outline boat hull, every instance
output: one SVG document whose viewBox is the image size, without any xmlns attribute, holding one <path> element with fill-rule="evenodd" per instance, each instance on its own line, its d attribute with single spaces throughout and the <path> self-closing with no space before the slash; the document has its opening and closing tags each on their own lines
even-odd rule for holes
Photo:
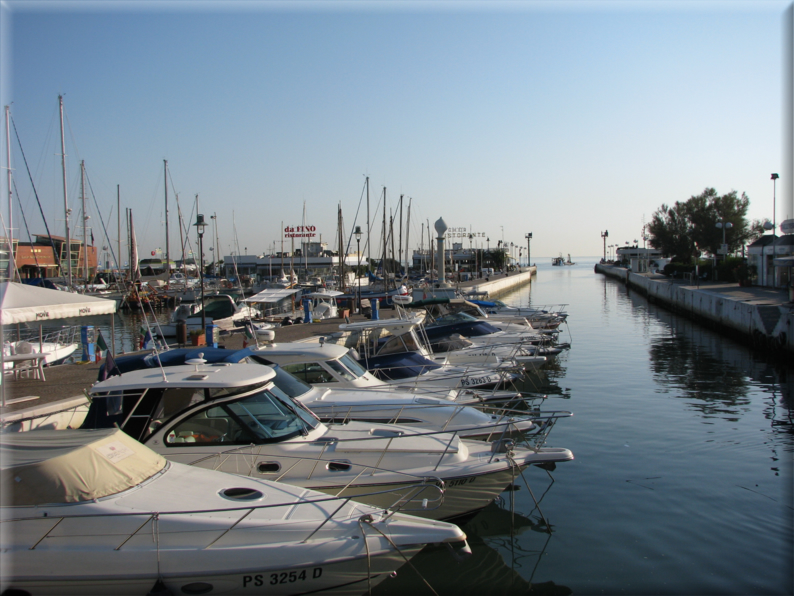
<svg viewBox="0 0 794 596">
<path fill-rule="evenodd" d="M 160 578 L 164 586 L 173 594 L 249 594 L 286 595 L 306 593 L 331 594 L 342 596 L 358 596 L 383 581 L 405 563 L 403 556 L 396 552 L 373 552 L 368 563 L 363 557 L 324 560 L 320 558 L 313 564 L 296 566 L 288 563 L 289 545 L 280 545 L 281 554 L 275 558 L 263 554 L 261 566 L 239 569 L 239 555 L 220 553 L 214 549 L 203 551 L 187 550 L 182 553 L 160 553 Z M 37 577 L 43 569 L 51 569 L 53 564 L 62 567 L 68 558 L 75 558 L 74 568 L 85 569 L 85 553 L 75 549 L 72 553 L 50 552 L 54 561 L 50 565 L 40 551 L 32 560 L 29 578 L 22 573 L 13 578 L 4 578 L 2 590 L 23 590 L 33 596 L 105 596 L 112 594 L 119 596 L 144 596 L 152 591 L 158 579 L 156 559 L 143 553 L 134 553 L 139 562 L 135 571 L 130 567 L 131 559 L 118 554 L 103 561 L 97 560 L 92 568 L 102 572 L 95 577 L 58 576 L 45 578 Z M 212 569 L 206 573 L 180 574 L 168 573 L 172 558 L 190 557 L 198 568 Z M 406 558 L 411 558 L 425 546 L 421 544 L 399 547 Z M 20 572 L 27 570 L 25 554 L 15 553 L 13 567 Z"/>
</svg>

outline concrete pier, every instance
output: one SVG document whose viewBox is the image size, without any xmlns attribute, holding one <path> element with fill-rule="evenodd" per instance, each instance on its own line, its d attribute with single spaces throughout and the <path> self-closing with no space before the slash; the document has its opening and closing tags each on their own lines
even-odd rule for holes
<svg viewBox="0 0 794 596">
<path fill-rule="evenodd" d="M 672 279 L 656 273 L 634 273 L 622 267 L 599 263 L 595 267 L 596 272 L 621 281 L 630 288 L 646 296 L 649 301 L 657 303 L 677 313 L 682 314 L 723 333 L 751 342 L 754 346 L 780 353 L 794 352 L 794 303 L 789 300 L 788 290 L 768 288 L 756 286 L 746 287 L 733 283 L 699 281 L 693 282 L 688 279 Z"/>
<path fill-rule="evenodd" d="M 537 273 L 537 266 L 532 266 L 523 269 L 518 272 L 512 272 L 508 274 L 504 274 L 490 275 L 488 281 L 483 278 L 467 284 L 466 291 L 487 291 L 490 297 L 494 298 L 513 290 L 523 285 L 531 282 L 531 277 Z"/>
</svg>

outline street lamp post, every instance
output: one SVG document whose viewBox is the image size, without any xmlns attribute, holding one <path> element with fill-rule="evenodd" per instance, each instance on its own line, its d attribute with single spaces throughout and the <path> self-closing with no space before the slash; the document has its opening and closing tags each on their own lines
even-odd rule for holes
<svg viewBox="0 0 794 596">
<path fill-rule="evenodd" d="M 531 268 L 531 257 L 530 246 L 530 242 L 533 236 L 531 232 L 524 235 L 527 240 L 528 257 L 527 266 Z"/>
<path fill-rule="evenodd" d="M 719 229 L 722 229 L 722 245 L 721 250 L 724 256 L 724 260 L 726 259 L 728 254 L 726 240 L 726 230 L 730 229 L 734 226 L 731 222 L 727 222 L 723 220 L 724 221 L 717 222 L 715 226 Z"/>
<path fill-rule="evenodd" d="M 202 329 L 206 331 L 206 315 L 204 307 L 204 277 L 203 254 L 203 237 L 204 231 L 207 225 L 204 220 L 204 214 L 197 214 L 197 222 L 194 224 L 197 229 L 199 241 L 200 271 L 199 272 L 200 276 L 201 294 L 202 318 Z"/>
<path fill-rule="evenodd" d="M 605 231 L 601 233 L 601 235 L 604 246 L 604 260 L 606 261 L 607 256 L 606 251 L 606 240 L 608 236 L 608 231 Z"/>
<path fill-rule="evenodd" d="M 716 225 L 717 229 L 722 229 L 722 245 L 720 251 L 717 252 L 723 252 L 723 263 L 726 261 L 728 252 L 727 248 L 726 239 L 726 230 L 732 228 L 733 226 L 732 222 L 728 222 L 724 221 L 717 222 Z M 717 280 L 717 276 L 716 265 L 715 267 L 714 278 L 715 282 Z M 715 260 L 715 266 L 716 264 L 716 258 Z"/>
</svg>

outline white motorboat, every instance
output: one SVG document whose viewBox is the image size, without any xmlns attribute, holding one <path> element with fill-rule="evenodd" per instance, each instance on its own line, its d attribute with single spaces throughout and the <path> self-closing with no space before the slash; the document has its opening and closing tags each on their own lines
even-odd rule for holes
<svg viewBox="0 0 794 596">
<path fill-rule="evenodd" d="M 325 343 L 334 343 L 356 350 L 361 364 L 379 379 L 391 384 L 405 385 L 411 383 L 449 388 L 485 388 L 505 385 L 519 378 L 521 374 L 515 362 L 505 362 L 496 355 L 479 353 L 449 358 L 445 355 L 438 355 L 436 361 L 413 331 L 424 321 L 424 313 L 409 317 L 394 319 L 372 320 L 341 324 L 340 331 L 326 336 Z"/>
<path fill-rule="evenodd" d="M 115 428 L 95 431 L 41 431 L 5 436 L 1 444 L 3 499 L 0 509 L 3 534 L 2 594 L 56 595 L 229 594 L 282 594 L 311 593 L 360 594 L 386 578 L 428 543 L 454 543 L 465 550 L 465 534 L 455 525 L 395 513 L 281 483 L 232 475 L 170 462 Z"/>
<path fill-rule="evenodd" d="M 339 291 L 327 289 L 319 291 L 311 292 L 303 295 L 302 300 L 309 299 L 311 312 L 313 320 L 321 320 L 338 318 L 339 314 L 336 298 L 344 293 Z"/>
<path fill-rule="evenodd" d="M 190 330 L 201 330 L 203 320 L 208 324 L 218 325 L 222 329 L 230 329 L 237 325 L 241 326 L 259 315 L 257 310 L 243 303 L 235 303 L 232 297 L 225 294 L 205 296 L 204 319 L 202 319 L 202 309 L 200 303 L 185 303 L 178 305 L 172 314 L 169 323 L 160 326 L 163 337 L 176 337 L 177 322 L 184 322 L 189 334 Z"/>
<path fill-rule="evenodd" d="M 359 363 L 354 356 L 358 353 L 337 343 L 322 342 L 297 342 L 276 344 L 276 350 L 267 344 L 251 351 L 267 362 L 278 364 L 295 376 L 314 386 L 338 389 L 354 389 L 386 391 L 436 397 L 444 401 L 470 405 L 485 402 L 510 402 L 521 398 L 516 392 L 479 389 L 465 387 L 453 388 L 412 382 L 390 383 L 377 378 Z"/>
<path fill-rule="evenodd" d="M 520 366 L 529 371 L 542 367 L 547 361 L 545 354 L 541 354 L 536 343 L 547 343 L 551 340 L 535 333 L 529 325 L 495 326 L 485 321 L 475 322 L 473 315 L 463 318 L 458 310 L 438 312 L 437 308 L 424 309 L 424 318 L 420 324 L 389 327 L 389 333 L 395 337 L 380 337 L 371 350 L 380 353 L 393 353 L 402 350 L 413 350 L 432 360 L 446 366 L 457 365 L 499 367 L 503 368 Z M 414 306 L 408 296 L 396 304 L 402 321 L 416 321 L 404 308 L 408 305 Z M 490 341 L 486 342 L 470 341 L 467 337 L 482 333 L 496 334 L 497 338 L 506 338 L 506 341 Z M 421 305 L 457 304 L 449 299 L 444 298 L 418 302 Z M 368 344 L 361 347 L 365 352 L 369 351 Z M 470 304 L 462 299 L 456 303 Z"/>
<path fill-rule="evenodd" d="M 470 299 L 470 301 L 480 307 L 489 317 L 505 319 L 507 317 L 518 317 L 527 319 L 532 324 L 534 328 L 554 328 L 567 320 L 568 314 L 566 310 L 567 304 L 547 305 L 532 307 L 517 307 L 508 305 L 499 300 L 486 300 Z"/>
<path fill-rule="evenodd" d="M 325 423 L 345 423 L 349 421 L 416 426 L 429 431 L 457 432 L 461 438 L 494 440 L 504 437 L 521 437 L 537 428 L 526 412 L 511 411 L 504 408 L 492 408 L 486 413 L 465 404 L 451 404 L 449 400 L 394 391 L 381 391 L 367 389 L 316 387 L 288 372 L 296 362 L 306 361 L 306 352 L 320 352 L 323 358 L 329 350 L 345 349 L 331 345 L 323 347 L 318 344 L 287 343 L 283 344 L 271 344 L 251 350 L 253 355 L 248 359 L 275 366 L 274 384 L 292 398 L 298 400 L 313 412 Z M 344 376 L 345 368 L 340 365 L 331 364 Z M 305 378 L 306 368 L 299 364 L 299 374 Z M 323 375 L 325 381 L 330 377 Z M 318 373 L 323 376 L 321 368 Z"/>
<path fill-rule="evenodd" d="M 94 384 L 89 393 L 92 403 L 83 427 L 99 428 L 119 425 L 121 429 L 170 460 L 261 478 L 268 478 L 340 496 L 351 496 L 384 509 L 400 508 L 425 517 L 448 519 L 472 513 L 489 504 L 524 468 L 532 464 L 549 464 L 574 459 L 570 450 L 555 448 L 514 448 L 503 441 L 492 443 L 462 440 L 454 433 L 422 432 L 403 425 L 383 425 L 355 422 L 327 427 L 299 401 L 293 400 L 273 383 L 275 372 L 269 366 L 250 364 L 207 365 L 203 363 L 134 371 Z"/>
<path fill-rule="evenodd" d="M 52 342 L 42 342 L 21 340 L 16 342 L 9 342 L 4 345 L 3 349 L 5 355 L 26 354 L 40 353 L 47 354 L 43 362 L 48 365 L 53 365 L 61 363 L 75 352 L 79 347 L 77 343 L 67 344 L 63 344 Z M 10 362 L 5 362 L 6 370 L 14 365 Z"/>
</svg>

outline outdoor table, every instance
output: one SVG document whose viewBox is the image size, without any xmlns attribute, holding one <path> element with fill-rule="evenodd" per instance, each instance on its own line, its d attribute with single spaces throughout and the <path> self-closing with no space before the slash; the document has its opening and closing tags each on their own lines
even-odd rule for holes
<svg viewBox="0 0 794 596">
<path fill-rule="evenodd" d="M 21 362 L 34 362 L 33 367 L 36 373 L 36 378 L 46 382 L 46 380 L 43 369 L 43 364 L 45 359 L 51 353 L 47 352 L 42 353 L 31 353 L 8 355 L 3 356 L 3 361 L 15 363 L 13 368 L 15 380 L 19 378 L 19 374 L 24 368 L 18 368 L 16 363 Z"/>
</svg>

